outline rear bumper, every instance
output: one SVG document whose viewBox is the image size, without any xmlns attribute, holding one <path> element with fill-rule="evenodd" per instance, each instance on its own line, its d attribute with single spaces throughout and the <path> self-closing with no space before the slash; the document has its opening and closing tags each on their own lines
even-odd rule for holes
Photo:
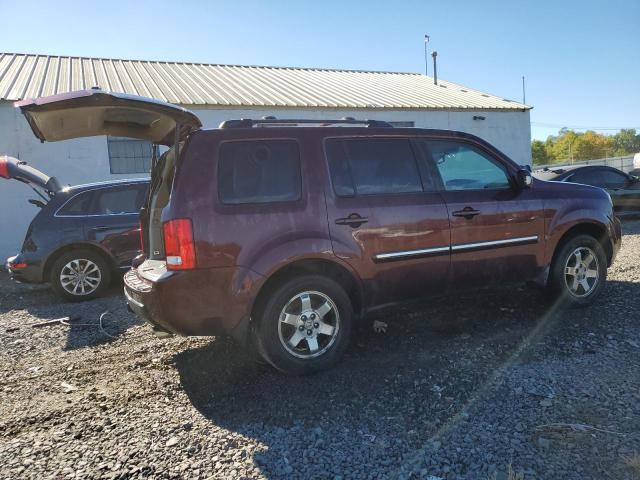
<svg viewBox="0 0 640 480">
<path fill-rule="evenodd" d="M 6 259 L 5 266 L 11 277 L 14 280 L 21 283 L 42 283 L 42 272 L 39 265 L 34 265 L 24 258 L 22 254 L 16 255 Z"/>
<path fill-rule="evenodd" d="M 124 292 L 129 308 L 142 318 L 157 328 L 181 335 L 205 336 L 210 335 L 231 335 L 238 338 L 243 337 L 249 319 L 252 302 L 263 278 L 249 270 L 240 267 L 230 268 L 199 269 L 181 272 L 145 273 L 145 263 L 139 267 L 128 271 L 124 277 Z"/>
</svg>

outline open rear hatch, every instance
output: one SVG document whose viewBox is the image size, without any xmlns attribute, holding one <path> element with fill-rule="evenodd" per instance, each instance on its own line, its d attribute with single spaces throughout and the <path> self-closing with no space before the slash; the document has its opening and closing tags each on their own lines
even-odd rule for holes
<svg viewBox="0 0 640 480">
<path fill-rule="evenodd" d="M 36 137 L 43 141 L 57 141 L 81 137 L 104 135 L 127 137 L 142 139 L 158 144 L 170 146 L 187 135 L 191 131 L 201 127 L 201 123 L 197 116 L 185 108 L 172 104 L 148 98 L 125 94 L 108 92 L 97 89 L 90 89 L 20 101 L 14 104 L 25 116 Z"/>
<path fill-rule="evenodd" d="M 189 133 L 201 127 L 201 122 L 194 113 L 180 106 L 149 98 L 126 94 L 108 92 L 96 89 L 72 92 L 16 102 L 15 106 L 24 114 L 36 137 L 43 141 L 57 141 L 81 137 L 106 135 L 142 139 L 156 145 L 179 146 Z M 170 184 L 175 166 L 175 148 L 170 148 L 152 168 L 149 196 L 141 212 L 140 219 L 144 250 L 150 259 L 161 258 L 164 254 L 161 235 L 160 215 L 163 207 L 167 204 Z"/>
<path fill-rule="evenodd" d="M 37 169 L 30 166 L 25 162 L 13 157 L 5 156 L 0 156 L 0 177 L 7 179 L 17 180 L 30 186 L 40 195 L 39 190 L 46 192 L 51 199 L 57 192 L 61 190 L 61 186 L 56 178 L 47 175 Z"/>
</svg>

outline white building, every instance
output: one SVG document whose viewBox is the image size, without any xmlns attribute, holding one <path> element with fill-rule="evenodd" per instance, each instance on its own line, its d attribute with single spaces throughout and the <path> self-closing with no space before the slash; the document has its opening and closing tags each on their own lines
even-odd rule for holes
<svg viewBox="0 0 640 480">
<path fill-rule="evenodd" d="M 459 130 L 482 137 L 521 164 L 531 163 L 529 106 L 442 80 L 435 84 L 432 78 L 423 74 L 183 63 L 15 54 L 0 54 L 0 153 L 16 157 L 59 179 L 62 184 L 76 184 L 102 180 L 146 175 L 149 167 L 150 145 L 137 140 L 97 137 L 42 144 L 34 137 L 24 118 L 13 106 L 14 101 L 100 86 L 101 89 L 150 97 L 178 104 L 195 111 L 205 127 L 215 127 L 223 120 L 235 118 L 260 118 L 268 114 L 281 118 L 341 118 L 346 116 L 384 120 L 403 126 Z M 0 180 L 0 260 L 18 251 L 28 225 L 38 209 L 26 201 L 34 195 L 26 185 Z"/>
</svg>

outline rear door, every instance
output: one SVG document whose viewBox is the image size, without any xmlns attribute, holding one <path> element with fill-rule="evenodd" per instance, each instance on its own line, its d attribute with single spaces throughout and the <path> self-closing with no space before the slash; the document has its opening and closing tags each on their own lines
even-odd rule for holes
<svg viewBox="0 0 640 480">
<path fill-rule="evenodd" d="M 442 194 L 447 206 L 451 228 L 451 281 L 453 287 L 476 287 L 505 282 L 524 281 L 537 276 L 544 261 L 543 234 L 544 230 L 543 205 L 535 189 L 520 189 L 516 187 L 513 175 L 508 165 L 494 154 L 479 145 L 461 140 L 425 140 L 417 141 L 438 172 L 442 183 Z"/>
<path fill-rule="evenodd" d="M 94 190 L 91 205 L 85 220 L 85 231 L 88 240 L 100 244 L 113 255 L 119 267 L 124 268 L 129 267 L 132 261 L 140 252 L 139 210 L 144 200 L 148 185 L 147 183 L 136 183 L 98 189 Z"/>
<path fill-rule="evenodd" d="M 324 141 L 332 185 L 327 190 L 327 206 L 330 231 L 334 253 L 352 266 L 364 281 L 367 305 L 378 305 L 400 300 L 415 298 L 426 294 L 445 290 L 449 268 L 449 223 L 445 205 L 432 180 L 425 171 L 421 172 L 410 138 L 334 138 Z"/>
</svg>

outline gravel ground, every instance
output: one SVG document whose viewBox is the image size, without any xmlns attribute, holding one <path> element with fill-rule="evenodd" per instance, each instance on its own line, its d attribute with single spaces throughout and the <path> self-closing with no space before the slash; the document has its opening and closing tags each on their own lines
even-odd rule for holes
<svg viewBox="0 0 640 480">
<path fill-rule="evenodd" d="M 387 333 L 375 334 L 368 325 L 357 331 L 345 360 L 334 370 L 306 378 L 286 378 L 266 367 L 255 365 L 229 339 L 183 338 L 157 339 L 125 309 L 118 285 L 103 299 L 81 304 L 60 304 L 45 287 L 13 284 L 5 274 L 0 274 L 0 478 L 31 478 L 345 478 L 506 479 L 509 467 L 518 478 L 555 479 L 640 479 L 640 466 L 631 464 L 640 447 L 640 221 L 626 225 L 623 245 L 600 301 L 589 309 L 560 311 L 542 300 L 539 292 L 517 287 L 489 290 L 433 300 L 370 318 L 388 323 Z M 75 324 L 33 328 L 29 324 L 72 314 L 83 315 Z M 107 311 L 101 328 L 97 322 L 101 312 Z"/>
</svg>

